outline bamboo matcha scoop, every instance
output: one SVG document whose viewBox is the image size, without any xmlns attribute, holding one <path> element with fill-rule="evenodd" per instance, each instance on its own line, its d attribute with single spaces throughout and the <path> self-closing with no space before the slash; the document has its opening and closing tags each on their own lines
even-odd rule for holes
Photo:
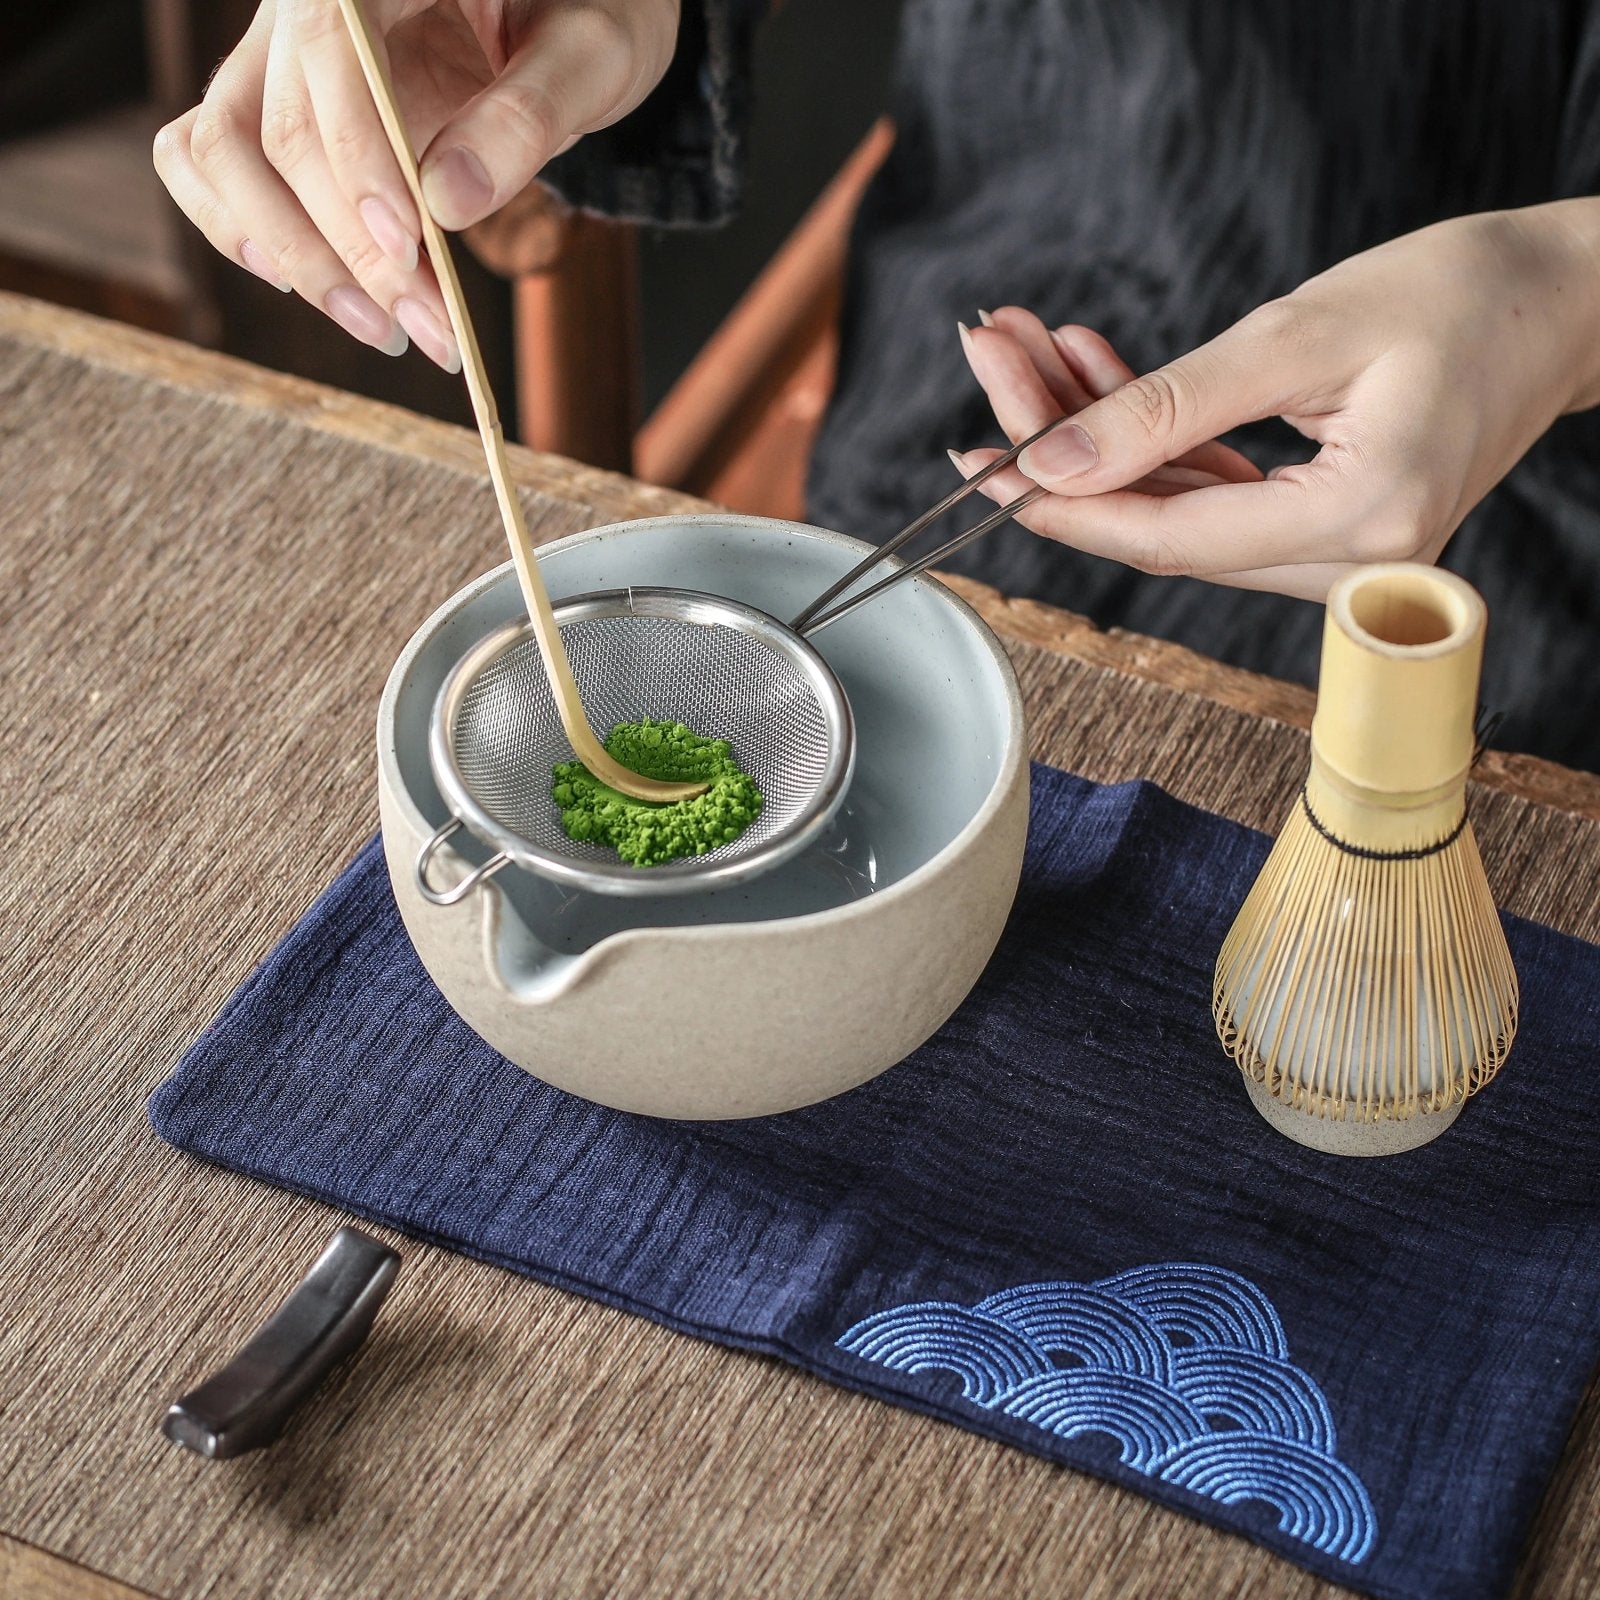
<svg viewBox="0 0 1600 1600">
<path fill-rule="evenodd" d="M 632 798 L 653 802 L 681 802 L 705 791 L 705 783 L 673 783 L 647 778 L 624 767 L 607 753 L 589 724 L 539 569 L 517 495 L 510 480 L 501 425 L 448 243 L 422 196 L 417 161 L 397 108 L 393 92 L 358 0 L 339 0 L 340 8 L 384 128 L 418 210 L 424 247 L 435 271 L 461 355 L 468 390 L 509 545 L 546 674 L 566 735 L 577 758 L 599 781 Z"/>
</svg>

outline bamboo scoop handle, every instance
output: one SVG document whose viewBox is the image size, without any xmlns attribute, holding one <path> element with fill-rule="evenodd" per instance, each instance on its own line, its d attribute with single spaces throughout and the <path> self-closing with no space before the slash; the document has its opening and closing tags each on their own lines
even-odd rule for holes
<svg viewBox="0 0 1600 1600">
<path fill-rule="evenodd" d="M 537 562 L 518 498 L 510 479 L 502 427 L 446 237 L 429 210 L 422 193 L 417 162 L 359 0 L 337 0 L 386 133 L 417 208 L 426 252 L 434 267 L 462 359 L 464 374 L 504 527 L 549 684 L 568 739 L 577 758 L 600 781 L 630 797 L 651 802 L 671 802 L 690 798 L 705 791 L 705 783 L 667 783 L 634 773 L 613 759 L 605 750 L 589 724 Z"/>
</svg>

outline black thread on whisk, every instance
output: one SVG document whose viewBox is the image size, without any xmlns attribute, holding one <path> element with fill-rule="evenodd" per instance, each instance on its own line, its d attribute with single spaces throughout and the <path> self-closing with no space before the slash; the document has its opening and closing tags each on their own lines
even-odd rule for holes
<svg viewBox="0 0 1600 1600">
<path fill-rule="evenodd" d="M 1481 703 L 1475 719 L 1474 728 L 1475 747 L 1469 766 L 1475 766 L 1482 756 L 1504 720 L 1504 713 Z"/>
<path fill-rule="evenodd" d="M 1429 845 L 1400 850 L 1382 850 L 1354 845 L 1338 837 L 1317 817 L 1311 806 L 1306 788 L 1302 786 L 1300 798 L 1307 820 L 1319 835 L 1342 852 L 1361 859 L 1388 861 L 1419 860 L 1440 852 L 1455 842 L 1467 825 L 1468 817 L 1465 807 L 1460 819 L 1449 833 L 1436 842 Z"/>
</svg>

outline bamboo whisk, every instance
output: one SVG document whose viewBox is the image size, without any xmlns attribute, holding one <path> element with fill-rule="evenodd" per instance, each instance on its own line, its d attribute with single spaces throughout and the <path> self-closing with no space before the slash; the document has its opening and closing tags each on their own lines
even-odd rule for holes
<svg viewBox="0 0 1600 1600">
<path fill-rule="evenodd" d="M 1309 774 L 1268 858 L 1225 940 L 1215 970 L 1213 1011 L 1221 1042 L 1241 1068 L 1254 1105 L 1276 1128 L 1302 1143 L 1340 1154 L 1384 1155 L 1426 1143 L 1451 1124 L 1464 1101 L 1492 1078 L 1512 1045 L 1518 1010 L 1518 983 L 1464 805 L 1487 612 L 1476 591 L 1450 572 L 1409 563 L 1366 567 L 1340 580 L 1329 593 Z"/>
</svg>

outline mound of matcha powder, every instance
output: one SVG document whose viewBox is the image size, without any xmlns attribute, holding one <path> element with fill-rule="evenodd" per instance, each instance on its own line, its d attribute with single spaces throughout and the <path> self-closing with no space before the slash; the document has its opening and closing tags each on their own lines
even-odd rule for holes
<svg viewBox="0 0 1600 1600">
<path fill-rule="evenodd" d="M 754 781 L 739 768 L 728 741 L 704 738 L 680 723 L 647 720 L 615 725 L 604 745 L 610 756 L 634 772 L 664 781 L 708 781 L 709 789 L 690 800 L 662 805 L 633 800 L 602 783 L 576 760 L 554 766 L 552 793 L 560 809 L 563 828 L 571 839 L 612 846 L 621 858 L 640 868 L 659 865 L 681 857 L 701 854 L 737 839 L 757 816 L 764 801 Z"/>
</svg>

